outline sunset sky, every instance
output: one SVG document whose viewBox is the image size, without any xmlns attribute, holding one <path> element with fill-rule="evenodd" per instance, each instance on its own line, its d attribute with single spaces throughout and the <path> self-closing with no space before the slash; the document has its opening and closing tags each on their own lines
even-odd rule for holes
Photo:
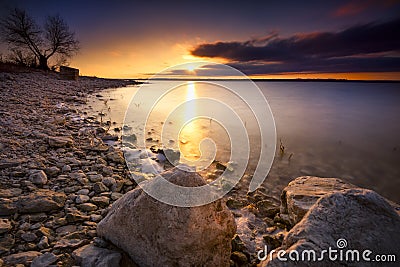
<svg viewBox="0 0 400 267">
<path fill-rule="evenodd" d="M 81 50 L 71 61 L 71 66 L 79 68 L 82 75 L 94 75 L 100 77 L 131 78 L 145 78 L 175 64 L 203 60 L 226 63 L 253 77 L 280 78 L 306 78 L 391 79 L 400 80 L 400 1 L 306 1 L 302 3 L 295 1 L 281 1 L 270 4 L 266 1 L 103 1 L 20 1 L 2 0 L 0 6 L 0 16 L 4 17 L 9 9 L 15 7 L 23 8 L 41 23 L 47 15 L 59 14 L 65 19 L 80 40 Z"/>
</svg>

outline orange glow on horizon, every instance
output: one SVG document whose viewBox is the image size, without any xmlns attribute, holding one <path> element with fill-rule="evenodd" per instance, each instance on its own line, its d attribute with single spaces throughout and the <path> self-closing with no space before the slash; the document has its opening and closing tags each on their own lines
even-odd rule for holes
<svg viewBox="0 0 400 267">
<path fill-rule="evenodd" d="M 186 63 L 195 63 L 188 66 L 187 71 L 194 72 L 199 66 L 195 64 L 196 60 L 216 62 L 224 64 L 228 63 L 226 60 L 218 58 L 211 59 L 195 57 L 189 54 L 190 45 L 186 43 L 182 44 L 172 43 L 162 43 L 144 42 L 142 43 L 137 43 L 132 47 L 127 45 L 123 46 L 107 45 L 88 50 L 83 50 L 71 61 L 71 67 L 75 67 L 79 69 L 81 75 L 108 78 L 137 79 L 148 79 L 158 72 L 175 65 Z M 359 80 L 400 80 L 400 72 L 381 72 L 359 73 L 338 73 L 287 73 L 281 74 L 251 75 L 248 77 L 256 79 L 334 79 Z M 234 77 L 209 77 L 212 78 L 236 78 Z"/>
</svg>

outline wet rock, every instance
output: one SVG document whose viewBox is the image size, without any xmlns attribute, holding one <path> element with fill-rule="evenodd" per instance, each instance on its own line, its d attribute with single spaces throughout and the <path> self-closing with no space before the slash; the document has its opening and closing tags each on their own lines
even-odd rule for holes
<svg viewBox="0 0 400 267">
<path fill-rule="evenodd" d="M 81 247 L 74 251 L 72 255 L 76 261 L 81 267 L 104 266 L 111 266 L 116 267 L 120 266 L 121 256 L 119 252 L 103 248 L 97 247 L 92 244 Z"/>
<path fill-rule="evenodd" d="M 367 249 L 373 252 L 373 255 L 382 254 L 396 254 L 400 249 L 400 217 L 395 208 L 382 197 L 373 191 L 359 188 L 354 189 L 347 189 L 327 194 L 321 197 L 310 209 L 301 221 L 292 228 L 284 238 L 282 245 L 279 249 L 285 250 L 288 253 L 296 250 L 299 256 L 306 250 L 314 250 L 317 255 L 321 255 L 322 250 L 328 250 L 329 246 L 333 249 L 357 250 L 361 253 Z M 301 262 L 297 266 L 343 266 L 343 261 L 331 262 L 327 256 L 323 261 L 314 262 Z M 268 259 L 260 266 L 286 266 L 285 263 L 274 257 L 271 261 Z"/>
<path fill-rule="evenodd" d="M 27 252 L 22 252 L 14 254 L 4 257 L 4 261 L 6 264 L 13 265 L 20 264 L 29 265 L 32 260 L 37 257 L 43 254 L 37 251 L 25 251 Z"/>
<path fill-rule="evenodd" d="M 289 221 L 288 223 L 293 226 L 301 220 L 309 209 L 317 202 L 320 197 L 326 194 L 346 189 L 355 188 L 356 186 L 344 182 L 337 178 L 324 178 L 309 176 L 301 176 L 290 182 L 287 187 L 284 188 L 281 195 L 281 201 L 280 214 L 288 214 Z"/>
<path fill-rule="evenodd" d="M 48 140 L 48 142 L 51 147 L 59 148 L 68 147 L 73 145 L 73 141 L 72 138 L 68 137 L 60 137 L 54 136 L 56 137 L 50 137 L 49 135 Z"/>
<path fill-rule="evenodd" d="M 110 241 L 127 252 L 135 262 L 142 266 L 170 266 L 174 265 L 183 266 L 229 266 L 231 247 L 231 239 L 236 229 L 233 216 L 226 206 L 219 200 L 209 204 L 197 207 L 185 208 L 172 206 L 156 201 L 139 188 L 129 192 L 114 203 L 109 213 L 98 225 L 97 229 L 98 235 Z M 203 178 L 196 173 L 188 172 L 176 168 L 163 173 L 163 177 L 171 182 L 184 186 L 196 186 L 205 184 Z M 149 221 L 154 222 L 149 225 Z"/>
<path fill-rule="evenodd" d="M 0 218 L 0 234 L 6 233 L 7 232 L 12 229 L 12 225 L 10 220 L 6 219 L 4 219 Z"/>
<path fill-rule="evenodd" d="M 54 263 L 58 260 L 58 258 L 55 254 L 47 252 L 33 259 L 32 263 L 30 267 L 46 267 Z"/>
<path fill-rule="evenodd" d="M 38 190 L 28 195 L 20 197 L 17 203 L 17 208 L 20 213 L 30 213 L 43 212 L 47 212 L 63 208 L 66 200 L 66 195 L 63 193 L 55 192 L 50 190 L 46 190 L 42 189 L 43 190 Z"/>
<path fill-rule="evenodd" d="M 47 183 L 47 176 L 43 170 L 34 170 L 29 177 L 30 180 L 33 184 L 41 186 Z"/>
</svg>

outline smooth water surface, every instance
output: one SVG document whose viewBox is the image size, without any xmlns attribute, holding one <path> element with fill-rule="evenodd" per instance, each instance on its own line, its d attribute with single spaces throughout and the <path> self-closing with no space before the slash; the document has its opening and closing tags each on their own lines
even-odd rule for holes
<svg viewBox="0 0 400 267">
<path fill-rule="evenodd" d="M 268 101 L 276 123 L 277 141 L 276 155 L 268 177 L 263 186 L 272 193 L 278 194 L 288 182 L 298 176 L 307 175 L 326 177 L 338 177 L 360 186 L 372 189 L 394 201 L 400 202 L 400 196 L 397 192 L 400 188 L 400 87 L 398 83 L 313 82 L 256 82 Z M 225 163 L 230 160 L 232 133 L 227 132 L 231 120 L 228 113 L 222 117 L 229 117 L 222 122 L 206 118 L 190 119 L 208 108 L 214 113 L 223 112 L 222 109 L 197 105 L 193 100 L 206 97 L 216 99 L 230 107 L 237 113 L 247 132 L 251 149 L 248 171 L 250 175 L 257 163 L 260 150 L 260 131 L 251 110 L 241 98 L 220 87 L 211 85 L 206 82 L 183 82 L 157 103 L 146 103 L 145 99 L 131 103 L 130 112 L 142 112 L 151 104 L 155 106 L 146 122 L 129 120 L 125 122 L 139 138 L 147 139 L 146 145 L 170 146 L 181 150 L 182 158 L 190 162 L 196 162 L 198 168 L 206 168 L 210 162 L 210 157 Z M 90 107 L 89 114 L 106 113 L 102 120 L 110 120 L 116 123 L 111 128 L 122 126 L 127 108 L 138 87 L 126 87 L 106 90 L 101 93 L 102 97 L 91 96 L 89 100 Z M 150 95 L 157 90 L 165 91 L 171 88 L 171 81 L 158 81 L 142 85 Z M 223 86 L 246 86 L 244 81 L 223 81 Z M 179 108 L 180 112 L 172 114 L 179 105 L 190 102 Z M 266 105 L 260 97 L 258 105 Z M 213 142 L 201 142 L 207 137 Z M 241 153 L 246 156 L 245 148 Z"/>
</svg>

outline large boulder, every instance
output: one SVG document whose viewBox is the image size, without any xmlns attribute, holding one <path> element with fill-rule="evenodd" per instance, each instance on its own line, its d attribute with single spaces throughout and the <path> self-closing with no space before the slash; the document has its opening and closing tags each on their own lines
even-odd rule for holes
<svg viewBox="0 0 400 267">
<path fill-rule="evenodd" d="M 281 247 L 275 250 L 283 250 L 287 259 L 290 252 L 294 256 L 304 254 L 307 260 L 309 250 L 315 251 L 317 259 L 322 255 L 322 251 L 331 249 L 336 250 L 336 261 L 331 261 L 327 251 L 323 260 L 314 262 L 310 261 L 289 262 L 281 261 L 275 252 L 271 261 L 269 257 L 260 266 L 290 266 L 296 264 L 296 266 L 373 266 L 361 257 L 366 249 L 373 252 L 366 256 L 373 259 L 376 254 L 395 255 L 397 260 L 400 255 L 400 217 L 396 209 L 385 199 L 373 191 L 365 189 L 357 188 L 355 189 L 347 189 L 327 194 L 323 196 L 311 207 L 302 220 L 293 227 L 285 237 Z M 349 262 L 353 259 L 353 252 L 346 254 L 350 250 L 358 250 L 360 261 Z M 341 261 L 339 257 L 341 250 L 343 254 Z"/>
<path fill-rule="evenodd" d="M 233 215 L 220 200 L 206 205 L 195 207 L 178 207 L 165 204 L 152 198 L 139 187 L 129 192 L 115 202 L 107 216 L 98 224 L 97 231 L 98 235 L 108 240 L 128 253 L 133 260 L 142 267 L 149 266 L 229 266 L 229 261 L 231 250 L 231 240 L 236 231 Z M 199 174 L 175 168 L 162 174 L 165 179 L 178 185 L 192 187 L 206 184 Z"/>
<path fill-rule="evenodd" d="M 299 222 L 313 205 L 324 195 L 345 189 L 356 188 L 356 186 L 345 182 L 337 178 L 324 178 L 309 176 L 301 176 L 290 182 L 283 190 L 281 196 L 281 206 L 280 211 L 282 218 L 287 220 L 290 225 L 292 226 Z"/>
</svg>

